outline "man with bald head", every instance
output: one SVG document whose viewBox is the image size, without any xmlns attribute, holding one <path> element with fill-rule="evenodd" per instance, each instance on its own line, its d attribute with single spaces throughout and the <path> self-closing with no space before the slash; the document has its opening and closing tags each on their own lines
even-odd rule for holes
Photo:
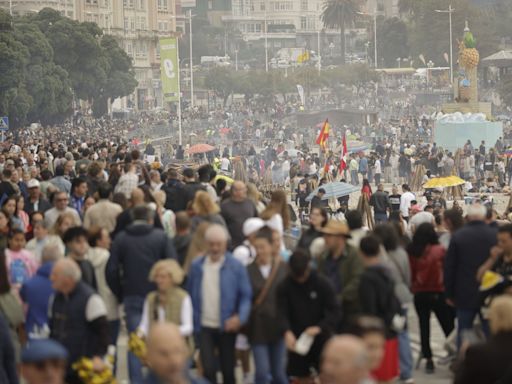
<svg viewBox="0 0 512 384">
<path fill-rule="evenodd" d="M 243 223 L 249 218 L 258 216 L 256 208 L 253 202 L 247 198 L 247 186 L 241 181 L 235 181 L 231 187 L 231 196 L 221 204 L 221 214 L 226 222 L 227 228 L 231 237 L 231 250 L 242 244 L 245 238 L 243 231 Z"/>
<path fill-rule="evenodd" d="M 61 343 L 67 350 L 69 354 L 66 383 L 73 384 L 82 383 L 76 372 L 71 369 L 72 364 L 82 357 L 91 357 L 96 368 L 102 367 L 102 357 L 106 354 L 109 343 L 108 323 L 106 315 L 106 307 L 100 296 L 88 285 L 81 281 L 81 270 L 76 262 L 69 258 L 56 261 L 52 270 L 50 277 L 55 294 L 50 300 L 50 316 L 49 321 L 50 337 Z"/>
<path fill-rule="evenodd" d="M 146 361 L 150 371 L 145 384 L 182 384 L 191 383 L 198 384 L 206 381 L 190 378 L 188 374 L 188 355 L 189 351 L 184 339 L 181 335 L 177 325 L 170 323 L 164 323 L 160 322 L 153 325 L 150 330 L 147 339 L 147 356 Z"/>
<path fill-rule="evenodd" d="M 350 335 L 334 336 L 326 345 L 323 352 L 320 377 L 322 384 L 364 384 L 368 378 L 369 373 L 367 352 L 364 343 L 360 338 Z"/>
<path fill-rule="evenodd" d="M 144 191 L 140 188 L 136 188 L 132 190 L 130 200 L 129 198 L 130 206 L 118 215 L 116 221 L 115 228 L 111 234 L 112 238 L 118 235 L 121 231 L 125 230 L 128 226 L 132 224 L 133 220 L 133 209 L 138 206 L 145 204 L 145 195 Z M 156 211 L 153 211 L 153 215 L 151 219 L 151 224 L 156 228 L 163 228 L 160 218 Z"/>
</svg>

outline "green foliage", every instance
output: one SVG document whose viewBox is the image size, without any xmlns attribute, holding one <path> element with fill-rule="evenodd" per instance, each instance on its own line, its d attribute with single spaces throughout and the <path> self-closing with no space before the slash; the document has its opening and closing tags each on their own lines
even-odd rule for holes
<svg viewBox="0 0 512 384">
<path fill-rule="evenodd" d="M 378 46 L 379 66 L 382 59 L 384 59 L 385 67 L 395 67 L 397 58 L 405 58 L 410 56 L 410 51 L 407 36 L 407 26 L 405 22 L 396 17 L 386 19 L 382 18 L 378 18 L 377 31 L 378 36 L 377 40 Z M 373 52 L 373 41 L 369 51 L 370 56 Z"/>
<path fill-rule="evenodd" d="M 345 29 L 353 25 L 355 19 L 357 14 L 360 10 L 360 3 L 356 0 L 326 0 L 323 7 L 322 18 L 323 23 L 326 28 L 336 28 L 340 30 L 340 39 L 341 63 L 345 65 Z"/>
<path fill-rule="evenodd" d="M 80 23 L 61 16 L 59 12 L 46 8 L 37 14 L 12 19 L 5 11 L 0 11 L 0 45 L 3 55 L 0 65 L 0 114 L 8 114 L 14 127 L 35 121 L 46 123 L 55 123 L 61 121 L 70 115 L 73 96 L 94 102 L 93 107 L 95 114 L 100 115 L 106 112 L 107 100 L 127 95 L 133 92 L 137 84 L 135 78 L 131 60 L 111 36 L 103 36 L 100 28 L 94 23 Z"/>
</svg>

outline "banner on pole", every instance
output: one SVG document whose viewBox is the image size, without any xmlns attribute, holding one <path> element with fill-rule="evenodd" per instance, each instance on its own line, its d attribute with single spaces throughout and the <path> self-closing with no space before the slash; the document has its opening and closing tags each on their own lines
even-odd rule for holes
<svg viewBox="0 0 512 384">
<path fill-rule="evenodd" d="M 162 38 L 160 41 L 161 76 L 163 96 L 165 101 L 170 102 L 179 100 L 179 73 L 178 50 L 177 42 L 176 38 Z"/>
</svg>

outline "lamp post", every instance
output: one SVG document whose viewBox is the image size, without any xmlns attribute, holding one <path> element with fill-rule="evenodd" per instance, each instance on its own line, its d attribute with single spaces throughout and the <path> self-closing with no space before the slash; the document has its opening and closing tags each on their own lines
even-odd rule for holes
<svg viewBox="0 0 512 384">
<path fill-rule="evenodd" d="M 265 71 L 268 72 L 268 45 L 267 26 L 267 3 L 265 0 L 264 9 L 264 34 L 265 54 Z"/>
<path fill-rule="evenodd" d="M 447 10 L 440 10 L 436 9 L 435 12 L 440 13 L 448 13 L 449 15 L 449 26 L 450 46 L 450 76 L 451 82 L 453 85 L 453 40 L 452 33 L 453 35 L 452 28 L 452 13 L 456 10 L 454 9 L 453 9 L 451 4 L 450 4 Z"/>
<path fill-rule="evenodd" d="M 191 10 L 188 10 L 189 28 L 189 53 L 190 75 L 190 86 L 191 98 L 190 105 L 192 109 L 194 106 L 194 85 L 193 74 L 193 70 L 192 37 L 192 14 Z"/>
<path fill-rule="evenodd" d="M 398 64 L 398 68 L 401 68 L 401 59 L 399 56 L 396 60 Z"/>
<path fill-rule="evenodd" d="M 430 59 L 427 63 L 427 89 L 429 88 L 431 72 L 431 70 L 434 66 L 434 64 Z"/>
<path fill-rule="evenodd" d="M 318 63 L 318 67 L 319 77 L 321 74 L 321 43 L 320 34 L 320 30 L 318 30 L 317 33 L 317 52 L 318 60 L 317 65 Z"/>
<path fill-rule="evenodd" d="M 373 17 L 374 27 L 374 66 L 376 70 L 378 67 L 378 61 L 377 40 L 377 17 L 380 13 L 375 9 L 374 13 L 371 13 L 357 12 L 358 14 Z"/>
<path fill-rule="evenodd" d="M 175 19 L 180 18 L 188 19 L 189 23 L 189 54 L 190 76 L 190 88 L 191 96 L 190 105 L 193 109 L 194 105 L 194 90 L 193 67 L 193 57 L 192 34 L 192 18 L 196 15 L 192 15 L 192 14 L 191 10 L 188 10 L 186 15 L 182 15 L 172 16 L 171 17 Z"/>
</svg>

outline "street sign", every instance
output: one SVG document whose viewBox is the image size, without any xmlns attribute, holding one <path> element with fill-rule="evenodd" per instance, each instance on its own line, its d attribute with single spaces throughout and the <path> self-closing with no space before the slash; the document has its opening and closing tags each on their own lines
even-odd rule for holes
<svg viewBox="0 0 512 384">
<path fill-rule="evenodd" d="M 6 116 L 2 117 L 0 117 L 0 131 L 8 131 L 9 129 L 9 118 Z"/>
</svg>

